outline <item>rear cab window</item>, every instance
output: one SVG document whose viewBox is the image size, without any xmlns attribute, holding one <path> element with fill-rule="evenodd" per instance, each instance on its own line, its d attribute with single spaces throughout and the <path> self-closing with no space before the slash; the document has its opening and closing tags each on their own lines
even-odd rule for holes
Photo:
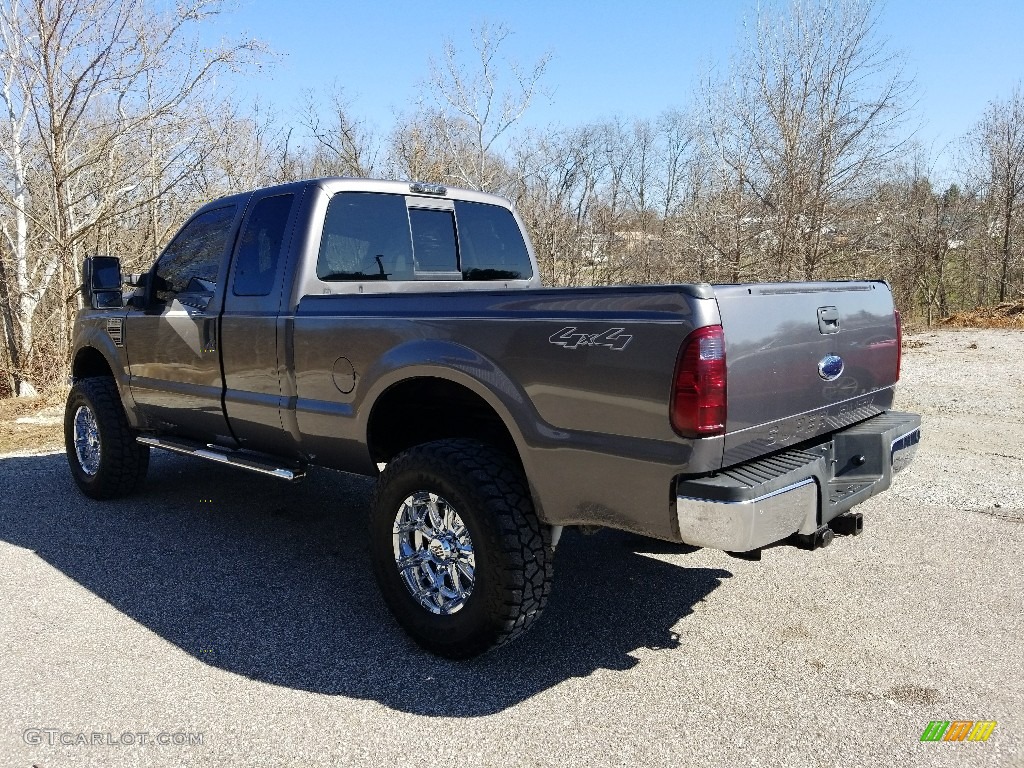
<svg viewBox="0 0 1024 768">
<path fill-rule="evenodd" d="M 460 267 L 464 280 L 499 280 L 528 279 L 533 276 L 532 266 L 523 236 L 511 211 L 500 206 L 464 201 L 455 201 L 455 212 L 458 223 L 461 256 Z"/>
<path fill-rule="evenodd" d="M 532 266 L 523 236 L 511 211 L 499 205 L 455 200 L 422 198 L 397 194 L 343 191 L 334 195 L 329 202 L 319 248 L 316 270 L 317 279 L 326 282 L 353 281 L 402 281 L 423 280 L 446 281 L 526 280 L 533 276 Z"/>
</svg>

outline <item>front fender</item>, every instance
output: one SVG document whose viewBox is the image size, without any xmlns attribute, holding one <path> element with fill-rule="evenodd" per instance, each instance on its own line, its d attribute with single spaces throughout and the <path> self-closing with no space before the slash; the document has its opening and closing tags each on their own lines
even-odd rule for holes
<svg viewBox="0 0 1024 768">
<path fill-rule="evenodd" d="M 125 316 L 102 312 L 83 311 L 75 321 L 73 338 L 73 355 L 71 371 L 72 380 L 110 373 L 115 382 L 130 426 L 135 429 L 142 427 L 130 387 L 130 367 L 123 341 L 125 329 Z"/>
</svg>

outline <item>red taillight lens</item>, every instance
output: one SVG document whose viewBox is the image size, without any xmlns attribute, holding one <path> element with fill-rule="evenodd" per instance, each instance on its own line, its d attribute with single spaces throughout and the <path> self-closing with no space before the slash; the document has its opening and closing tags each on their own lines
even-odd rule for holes
<svg viewBox="0 0 1024 768">
<path fill-rule="evenodd" d="M 708 326 L 696 330 L 689 334 L 681 346 L 675 370 L 670 410 L 671 423 L 676 432 L 685 437 L 703 437 L 724 434 L 726 421 L 726 366 L 724 333 L 722 326 Z"/>
<path fill-rule="evenodd" d="M 901 316 L 899 310 L 894 310 L 894 314 L 896 329 L 896 340 L 897 344 L 896 357 L 896 366 L 894 382 L 899 382 L 901 371 L 902 349 L 902 329 Z"/>
</svg>

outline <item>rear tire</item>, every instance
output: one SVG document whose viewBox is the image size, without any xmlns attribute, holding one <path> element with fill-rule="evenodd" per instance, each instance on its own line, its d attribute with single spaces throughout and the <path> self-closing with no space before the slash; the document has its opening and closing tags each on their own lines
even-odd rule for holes
<svg viewBox="0 0 1024 768">
<path fill-rule="evenodd" d="M 110 377 L 80 379 L 73 386 L 67 400 L 64 422 L 65 444 L 71 473 L 80 490 L 87 496 L 94 499 L 110 499 L 126 495 L 136 490 L 146 475 L 149 461 L 149 447 L 139 444 L 128 424 L 115 382 Z"/>
<path fill-rule="evenodd" d="M 371 550 L 375 574 L 383 598 L 400 625 L 420 646 L 437 655 L 457 659 L 472 657 L 519 637 L 537 620 L 547 603 L 553 575 L 550 528 L 539 522 L 521 470 L 501 453 L 486 445 L 472 440 L 445 440 L 416 446 L 393 459 L 379 478 L 371 506 L 370 521 Z"/>
</svg>

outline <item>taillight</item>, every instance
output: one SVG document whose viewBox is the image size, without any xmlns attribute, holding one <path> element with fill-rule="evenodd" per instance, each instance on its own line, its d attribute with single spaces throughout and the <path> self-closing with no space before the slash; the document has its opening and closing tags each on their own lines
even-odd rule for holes
<svg viewBox="0 0 1024 768">
<path fill-rule="evenodd" d="M 894 310 L 894 314 L 896 329 L 896 339 L 897 345 L 896 364 L 895 377 L 894 382 L 899 382 L 901 371 L 902 349 L 902 329 L 901 316 L 899 310 Z"/>
<path fill-rule="evenodd" d="M 675 369 L 670 410 L 671 423 L 676 432 L 685 437 L 703 437 L 724 434 L 726 418 L 726 366 L 724 333 L 722 326 L 706 326 L 698 329 L 689 334 L 681 346 Z"/>
</svg>

